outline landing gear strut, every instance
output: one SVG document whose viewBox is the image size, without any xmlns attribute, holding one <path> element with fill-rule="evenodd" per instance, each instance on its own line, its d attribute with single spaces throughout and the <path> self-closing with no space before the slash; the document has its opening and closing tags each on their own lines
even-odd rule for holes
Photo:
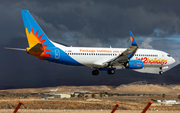
<svg viewBox="0 0 180 113">
<path fill-rule="evenodd" d="M 160 73 L 162 75 L 163 74 L 162 67 L 160 67 L 159 75 Z"/>
<path fill-rule="evenodd" d="M 92 75 L 97 76 L 99 73 L 99 71 L 97 70 L 93 70 L 92 73 Z"/>
<path fill-rule="evenodd" d="M 109 74 L 114 74 L 115 72 L 115 70 L 114 69 L 110 69 L 106 72 Z"/>
</svg>

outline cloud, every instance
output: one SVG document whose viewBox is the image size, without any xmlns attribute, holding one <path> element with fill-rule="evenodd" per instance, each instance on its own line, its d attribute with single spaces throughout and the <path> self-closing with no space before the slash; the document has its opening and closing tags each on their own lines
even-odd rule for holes
<svg viewBox="0 0 180 113">
<path fill-rule="evenodd" d="M 143 40 L 142 44 L 140 46 L 141 48 L 148 49 L 153 49 L 153 47 L 149 44 L 153 41 L 151 37 L 147 37 L 147 38 Z"/>
<path fill-rule="evenodd" d="M 43 29 L 46 33 L 50 37 L 60 40 L 63 33 L 69 31 L 74 32 L 78 32 L 79 34 L 86 35 L 87 39 L 98 40 L 109 44 L 107 45 L 112 45 L 107 38 L 111 38 L 113 40 L 123 39 L 127 37 L 128 31 L 131 30 L 138 36 L 142 36 L 146 37 L 148 36 L 165 37 L 170 36 L 174 34 L 179 34 L 180 30 L 179 18 L 180 16 L 178 11 L 177 13 L 177 9 L 180 9 L 176 2 L 171 3 L 167 1 L 162 4 L 161 2 L 161 6 L 156 6 L 159 1 L 155 2 L 147 2 L 141 1 L 140 3 L 129 1 L 116 1 L 110 2 L 105 0 L 103 2 L 91 0 L 84 1 L 80 0 L 68 2 L 66 1 L 38 1 L 21 1 L 12 2 L 1 1 L 0 14 L 3 15 L 0 20 L 1 27 L 0 31 L 4 31 L 1 35 L 4 37 L 9 37 L 4 40 L 9 40 L 13 38 L 13 36 L 20 36 L 24 35 L 23 25 L 20 10 L 25 9 L 29 10 L 33 16 L 38 16 L 39 19 L 46 23 L 50 24 L 52 25 L 43 27 L 43 23 L 42 25 Z M 156 28 L 164 32 L 158 33 L 156 32 Z M 7 30 L 8 31 L 12 32 L 7 34 Z M 39 24 L 42 22 L 37 20 Z"/>
<path fill-rule="evenodd" d="M 111 1 L 107 0 L 100 1 L 94 0 L 85 0 L 68 1 L 66 0 L 56 1 L 42 0 L 44 1 L 11 0 L 6 1 L 0 0 L 0 16 L 1 14 L 0 23 L 0 47 L 8 46 L 13 47 L 25 48 L 28 46 L 20 10 L 29 10 L 30 12 L 46 34 L 51 40 L 67 44 L 73 46 L 87 46 L 110 47 L 129 47 L 130 43 L 128 31 L 130 30 L 134 33 L 135 37 L 143 37 L 145 41 L 136 40 L 141 48 L 158 49 L 166 52 L 172 55 L 178 64 L 180 60 L 179 54 L 180 46 L 180 42 L 177 42 L 170 40 L 171 36 L 180 36 L 180 26 L 179 1 L 146 1 L 140 0 L 136 1 L 128 0 L 124 1 L 116 0 Z M 2 50 L 1 62 L 0 66 L 1 72 L 2 82 L 8 84 L 7 80 L 11 78 L 11 81 L 15 83 L 17 79 L 23 77 L 24 85 L 29 78 L 33 79 L 33 84 L 41 84 L 41 78 L 50 78 L 51 82 L 47 82 L 53 84 L 55 79 L 52 73 L 57 72 L 56 76 L 58 80 L 67 75 L 67 78 L 76 77 L 80 77 L 74 79 L 78 79 L 89 73 L 86 75 L 90 76 L 92 70 L 81 68 L 79 68 L 78 74 L 75 67 L 66 67 L 60 66 L 60 72 L 58 66 L 53 64 L 47 64 L 47 62 L 43 62 L 31 56 L 26 55 L 22 53 L 13 52 Z M 32 77 L 36 77 L 40 74 L 39 78 L 35 79 Z M 154 37 L 159 40 L 153 40 Z M 162 38 L 167 38 L 168 36 L 169 40 Z M 75 70 L 72 72 L 67 70 Z M 116 76 L 114 76 L 114 80 L 116 80 Z M 59 80 L 55 83 L 59 84 Z M 94 81 L 94 78 L 90 79 Z M 43 82 L 47 84 L 46 81 Z M 126 79 L 132 78 L 130 77 Z"/>
</svg>

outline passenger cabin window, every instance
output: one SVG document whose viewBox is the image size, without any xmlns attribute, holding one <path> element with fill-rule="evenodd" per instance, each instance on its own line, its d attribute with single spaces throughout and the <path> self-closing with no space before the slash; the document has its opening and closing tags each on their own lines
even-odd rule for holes
<svg viewBox="0 0 180 113">
<path fill-rule="evenodd" d="M 94 55 L 107 56 L 116 56 L 120 54 L 112 54 L 108 53 L 110 54 L 100 53 L 64 53 L 67 55 Z M 139 54 L 135 54 L 135 56 L 139 56 L 137 55 Z M 143 55 L 141 55 L 141 56 L 145 56 Z M 140 57 L 140 53 L 139 55 Z"/>
</svg>

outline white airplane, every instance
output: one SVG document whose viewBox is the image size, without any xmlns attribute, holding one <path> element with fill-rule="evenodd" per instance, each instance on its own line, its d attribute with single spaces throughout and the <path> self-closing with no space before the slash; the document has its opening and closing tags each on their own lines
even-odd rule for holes
<svg viewBox="0 0 180 113">
<path fill-rule="evenodd" d="M 129 69 L 133 69 L 152 68 L 150 67 L 158 68 L 160 69 L 159 74 L 163 74 L 163 73 L 162 69 L 166 68 L 174 63 L 175 61 L 168 53 L 161 51 L 157 50 L 145 49 L 139 49 L 138 45 L 135 40 L 131 31 L 128 33 L 130 33 L 131 45 L 129 48 L 107 48 L 85 47 L 70 47 L 51 41 L 42 30 L 40 27 L 31 15 L 28 10 L 21 10 L 23 20 L 27 37 L 29 45 L 30 46 L 25 49 L 11 48 L 5 48 L 7 49 L 11 49 L 18 50 L 27 51 L 27 53 L 38 58 L 42 60 L 44 60 L 65 65 L 74 66 L 85 66 L 93 68 L 92 75 L 97 76 L 101 70 L 107 70 L 108 75 L 109 74 L 114 74 L 116 69 L 123 69 L 121 68 Z"/>
</svg>

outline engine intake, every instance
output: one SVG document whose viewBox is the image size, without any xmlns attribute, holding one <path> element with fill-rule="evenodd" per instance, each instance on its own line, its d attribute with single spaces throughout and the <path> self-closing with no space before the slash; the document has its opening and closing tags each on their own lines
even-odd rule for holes
<svg viewBox="0 0 180 113">
<path fill-rule="evenodd" d="M 125 67 L 128 69 L 142 69 L 144 65 L 142 61 L 138 60 L 131 60 L 125 64 Z"/>
</svg>

